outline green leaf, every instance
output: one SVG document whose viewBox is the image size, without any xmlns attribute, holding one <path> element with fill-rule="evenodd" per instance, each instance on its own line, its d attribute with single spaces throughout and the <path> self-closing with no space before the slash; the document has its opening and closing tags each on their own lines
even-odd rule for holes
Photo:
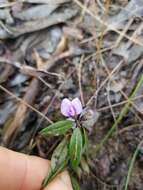
<svg viewBox="0 0 143 190">
<path fill-rule="evenodd" d="M 81 166 L 80 168 L 80 164 L 76 169 L 74 169 L 75 174 L 77 175 L 80 180 L 83 175 L 83 172 Z"/>
<path fill-rule="evenodd" d="M 87 161 L 83 156 L 80 163 L 80 167 L 81 166 L 83 172 L 82 173 L 84 172 L 85 174 L 89 175 L 90 171 L 90 169 Z"/>
<path fill-rule="evenodd" d="M 68 156 L 68 142 L 66 138 L 62 140 L 58 146 L 57 146 L 52 155 L 51 162 L 51 164 L 48 175 L 47 176 L 44 180 L 42 185 L 44 186 L 42 187 L 46 187 L 49 182 L 57 175 L 64 170 L 67 164 L 69 159 Z"/>
<path fill-rule="evenodd" d="M 71 177 L 71 181 L 73 189 L 74 190 L 80 190 L 80 186 L 76 178 L 72 176 Z"/>
<path fill-rule="evenodd" d="M 128 190 L 129 183 L 131 176 L 133 168 L 134 165 L 139 152 L 139 151 L 143 144 L 143 140 L 142 140 L 137 147 L 134 153 L 130 162 L 128 173 L 126 178 L 124 190 Z"/>
<path fill-rule="evenodd" d="M 52 124 L 42 130 L 41 130 L 40 134 L 46 136 L 50 134 L 54 134 L 52 135 L 57 134 L 55 135 L 59 134 L 57 135 L 65 134 L 68 130 L 72 128 L 73 122 L 74 121 L 68 120 L 62 120 L 64 121 L 60 121 Z"/>
<path fill-rule="evenodd" d="M 81 130 L 79 128 L 75 128 L 77 129 L 74 129 L 72 136 L 71 135 L 69 150 L 70 162 L 73 169 L 76 169 L 79 164 L 81 159 L 82 152 L 83 148 L 82 150 L 83 145 L 82 147 L 83 140 Z"/>
<path fill-rule="evenodd" d="M 135 88 L 130 96 L 127 101 L 127 102 L 121 110 L 119 115 L 112 126 L 108 131 L 106 135 L 102 138 L 101 142 L 97 145 L 94 151 L 95 153 L 96 151 L 96 155 L 98 153 L 104 145 L 112 135 L 114 132 L 116 128 L 123 118 L 128 111 L 130 106 L 132 103 L 133 99 L 141 87 L 142 87 L 143 83 L 143 76 L 142 74 Z"/>
<path fill-rule="evenodd" d="M 54 170 L 51 168 L 50 167 L 49 172 L 45 179 L 43 181 L 42 186 L 43 188 L 47 186 L 49 183 L 50 182 L 60 173 L 65 169 L 67 164 L 67 160 L 65 160 L 61 165 Z"/>
<path fill-rule="evenodd" d="M 88 156 L 88 146 L 89 144 L 86 130 L 87 129 L 83 128 L 83 152 L 85 152 Z"/>
<path fill-rule="evenodd" d="M 58 146 L 57 146 L 52 155 L 51 162 L 51 167 L 53 170 L 59 166 L 66 160 L 68 160 L 68 142 L 66 138 L 65 139 L 64 138 Z"/>
</svg>

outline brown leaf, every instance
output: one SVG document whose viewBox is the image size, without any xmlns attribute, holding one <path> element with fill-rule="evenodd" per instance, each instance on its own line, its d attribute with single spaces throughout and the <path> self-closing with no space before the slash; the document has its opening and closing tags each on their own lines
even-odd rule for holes
<svg viewBox="0 0 143 190">
<path fill-rule="evenodd" d="M 15 136 L 13 136 L 16 130 L 20 128 L 22 125 L 24 121 L 28 110 L 27 106 L 21 103 L 18 106 L 18 107 L 13 120 L 9 126 L 7 130 L 4 135 L 3 140 L 4 145 L 8 145 L 9 144 L 11 139 L 13 138 L 14 141 Z M 31 82 L 27 91 L 23 99 L 26 102 L 31 105 L 32 105 L 38 92 L 38 88 L 39 82 L 37 79 L 32 79 L 32 82 Z"/>
<path fill-rule="evenodd" d="M 4 30 L 6 30 L 6 31 L 10 36 L 14 37 L 18 37 L 18 36 L 26 33 L 30 33 L 31 32 L 40 30 L 51 26 L 66 22 L 68 20 L 75 16 L 77 13 L 77 9 L 76 9 L 72 7 L 70 8 L 61 9 L 60 12 L 56 12 L 52 14 L 45 18 L 38 19 L 32 20 L 34 21 L 29 21 L 25 22 L 20 25 L 14 26 L 7 25 L 3 26 Z"/>
</svg>

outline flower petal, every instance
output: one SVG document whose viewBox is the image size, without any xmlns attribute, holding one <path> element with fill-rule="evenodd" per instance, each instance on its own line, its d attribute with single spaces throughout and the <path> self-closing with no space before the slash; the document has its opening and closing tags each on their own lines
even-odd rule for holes
<svg viewBox="0 0 143 190">
<path fill-rule="evenodd" d="M 72 107 L 73 106 L 75 110 L 77 115 L 79 115 L 83 110 L 81 102 L 79 99 L 80 98 L 76 98 L 74 99 L 73 99 L 71 103 L 72 103 Z"/>
<path fill-rule="evenodd" d="M 69 115 L 72 117 L 76 115 L 76 111 L 73 105 L 71 104 L 70 110 L 69 111 Z"/>
<path fill-rule="evenodd" d="M 64 116 L 69 117 L 70 117 L 69 112 L 72 105 L 71 101 L 67 98 L 65 98 L 62 100 L 61 107 L 61 112 Z"/>
</svg>

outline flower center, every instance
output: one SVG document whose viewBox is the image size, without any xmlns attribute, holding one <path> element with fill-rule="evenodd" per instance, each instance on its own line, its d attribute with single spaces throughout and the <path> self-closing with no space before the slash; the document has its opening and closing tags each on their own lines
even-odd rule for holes
<svg viewBox="0 0 143 190">
<path fill-rule="evenodd" d="M 76 111 L 74 107 L 75 106 L 71 106 L 69 110 L 69 115 L 71 116 L 75 116 L 76 115 Z"/>
</svg>

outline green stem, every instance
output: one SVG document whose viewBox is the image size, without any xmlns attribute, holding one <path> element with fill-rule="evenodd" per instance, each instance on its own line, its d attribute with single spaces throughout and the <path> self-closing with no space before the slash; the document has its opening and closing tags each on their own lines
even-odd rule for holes
<svg viewBox="0 0 143 190">
<path fill-rule="evenodd" d="M 97 153 L 107 141 L 112 134 L 116 128 L 118 124 L 119 124 L 123 117 L 128 111 L 129 107 L 132 102 L 132 100 L 135 96 L 141 86 L 143 82 L 143 75 L 142 75 L 134 90 L 128 100 L 128 101 L 123 108 L 120 113 L 118 117 L 108 132 L 102 140 L 97 146 L 95 149 L 96 154 Z"/>
<path fill-rule="evenodd" d="M 125 184 L 125 186 L 124 190 L 127 190 L 128 188 L 129 181 L 131 176 L 132 170 L 137 156 L 141 146 L 143 142 L 142 140 L 137 147 L 135 151 L 131 160 L 128 172 Z"/>
</svg>

